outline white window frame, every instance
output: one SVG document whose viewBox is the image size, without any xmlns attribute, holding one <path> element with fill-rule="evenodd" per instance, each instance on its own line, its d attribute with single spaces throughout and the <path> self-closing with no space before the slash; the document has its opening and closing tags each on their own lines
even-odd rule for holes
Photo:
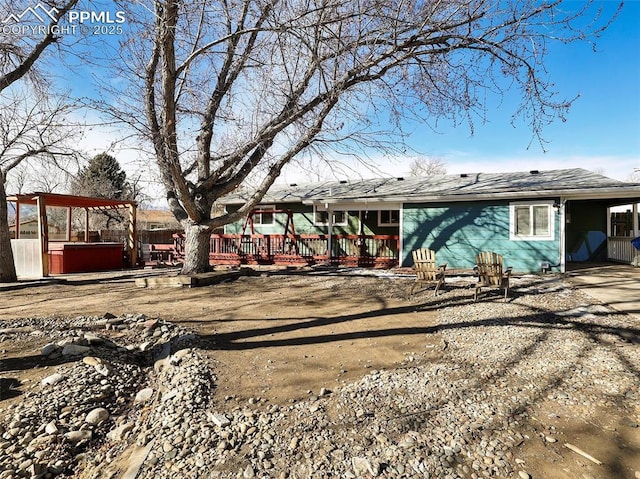
<svg viewBox="0 0 640 479">
<path fill-rule="evenodd" d="M 554 203 L 551 199 L 547 201 L 536 201 L 516 202 L 510 203 L 510 222 L 509 226 L 510 230 L 510 240 L 515 241 L 553 241 L 555 238 L 555 215 Z M 543 235 L 537 235 L 533 234 L 525 235 L 520 235 L 516 234 L 516 220 L 517 222 L 516 208 L 521 207 L 529 207 L 530 213 L 530 223 L 532 226 L 534 220 L 533 215 L 534 207 L 538 207 L 540 206 L 544 206 L 548 208 L 547 214 L 548 228 L 547 234 Z"/>
<path fill-rule="evenodd" d="M 275 213 L 271 213 L 271 222 L 263 222 L 263 219 L 261 211 L 272 210 L 276 210 L 275 205 L 271 204 L 272 205 L 258 205 L 254 208 L 253 221 L 254 225 L 270 226 L 275 224 Z"/>
<path fill-rule="evenodd" d="M 316 226 L 328 226 L 328 214 L 333 214 L 333 219 L 332 226 L 348 226 L 348 211 L 344 210 L 329 210 L 319 209 L 314 205 L 313 216 L 313 224 Z M 327 214 L 327 221 L 318 221 L 318 213 L 323 213 Z M 343 213 L 343 221 L 337 222 L 335 217 L 336 213 Z"/>
<path fill-rule="evenodd" d="M 378 226 L 381 227 L 386 227 L 399 226 L 400 214 L 400 210 L 398 209 L 394 209 L 392 210 L 378 210 Z M 383 222 L 382 217 L 383 212 L 389 212 L 390 215 L 393 211 L 397 212 L 398 217 L 398 221 L 396 222 Z"/>
</svg>

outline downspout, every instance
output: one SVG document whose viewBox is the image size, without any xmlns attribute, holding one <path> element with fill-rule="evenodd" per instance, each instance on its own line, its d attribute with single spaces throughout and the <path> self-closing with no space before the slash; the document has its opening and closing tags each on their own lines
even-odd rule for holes
<svg viewBox="0 0 640 479">
<path fill-rule="evenodd" d="M 566 199 L 560 198 L 559 216 L 560 230 L 560 270 L 561 274 L 566 272 L 566 230 L 565 219 L 566 221 L 565 209 Z"/>
</svg>

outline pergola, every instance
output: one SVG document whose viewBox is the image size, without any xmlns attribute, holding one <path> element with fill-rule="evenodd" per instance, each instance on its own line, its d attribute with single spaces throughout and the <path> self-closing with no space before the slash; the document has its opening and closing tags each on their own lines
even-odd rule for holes
<svg viewBox="0 0 640 479">
<path fill-rule="evenodd" d="M 71 242 L 71 208 L 83 209 L 85 213 L 84 243 L 89 244 L 89 214 L 93 212 L 120 209 L 128 209 L 128 235 L 125 247 L 129 254 L 130 266 L 135 265 L 137 260 L 136 241 L 136 202 L 128 200 L 119 200 L 68 195 L 51 193 L 36 192 L 28 194 L 20 194 L 9 196 L 6 201 L 16 203 L 16 240 L 20 240 L 20 205 L 35 205 L 37 209 L 38 238 L 42 260 L 41 264 L 42 276 L 48 276 L 50 272 L 49 258 L 50 248 L 49 232 L 46 206 L 67 208 L 66 232 L 66 242 Z"/>
</svg>

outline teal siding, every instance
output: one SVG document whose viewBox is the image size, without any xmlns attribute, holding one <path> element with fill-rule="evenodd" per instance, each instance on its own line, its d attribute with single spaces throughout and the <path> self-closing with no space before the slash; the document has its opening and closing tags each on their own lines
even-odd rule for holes
<svg viewBox="0 0 640 479">
<path fill-rule="evenodd" d="M 293 220 L 296 234 L 327 234 L 329 228 L 325 225 L 314 225 L 314 221 L 313 206 L 298 204 L 276 204 L 276 209 L 289 210 L 293 211 Z M 283 213 L 274 214 L 274 220 L 273 224 L 267 225 L 255 224 L 255 232 L 258 234 L 284 234 L 284 229 L 286 225 L 287 215 Z M 358 234 L 358 212 L 356 211 L 347 213 L 347 225 L 333 225 L 333 234 Z M 241 234 L 244 223 L 244 220 L 224 226 L 226 234 Z M 227 210 L 231 212 L 238 208 L 237 206 L 227 206 Z M 251 233 L 249 227 L 247 227 L 246 235 Z"/>
<path fill-rule="evenodd" d="M 296 234 L 328 234 L 328 226 L 313 225 L 313 206 L 298 204 L 276 204 L 276 209 L 293 211 L 293 218 Z M 362 211 L 363 225 L 363 235 L 398 235 L 399 226 L 383 227 L 378 226 L 378 211 Z M 255 224 L 255 233 L 260 234 L 283 234 L 288 215 L 280 213 L 275 215 L 273 224 L 269 225 Z M 333 234 L 359 234 L 359 211 L 347 211 L 347 225 L 333 225 Z M 225 226 L 224 230 L 226 234 L 241 234 L 245 219 Z M 229 205 L 226 209 L 230 212 L 234 211 L 239 207 Z M 251 234 L 248 226 L 246 234 Z"/>
<path fill-rule="evenodd" d="M 558 216 L 555 214 L 554 241 L 514 241 L 510 239 L 509 228 L 510 215 L 509 210 L 509 202 L 475 202 L 471 203 L 439 204 L 408 204 L 403 207 L 403 266 L 412 265 L 411 250 L 423 247 L 427 247 L 436 251 L 438 262 L 447 263 L 449 268 L 471 269 L 474 265 L 474 256 L 479 251 L 494 251 L 503 254 L 506 266 L 512 266 L 517 272 L 539 272 L 541 263 L 545 261 L 554 266 L 560 263 L 560 228 Z"/>
</svg>

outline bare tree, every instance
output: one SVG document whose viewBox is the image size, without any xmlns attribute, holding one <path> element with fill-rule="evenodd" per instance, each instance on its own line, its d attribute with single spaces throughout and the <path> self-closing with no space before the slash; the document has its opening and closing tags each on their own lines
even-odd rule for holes
<svg viewBox="0 0 640 479">
<path fill-rule="evenodd" d="M 297 0 L 216 2 L 200 0 L 154 0 L 152 13 L 138 10 L 127 17 L 138 21 L 122 53 L 132 83 L 116 116 L 127 120 L 150 140 L 173 213 L 186 229 L 185 273 L 207 270 L 210 230 L 245 216 L 261 199 L 288 162 L 307 151 L 322 154 L 336 147 L 361 151 L 395 146 L 388 132 L 377 131 L 375 115 L 383 111 L 399 127 L 406 116 L 429 121 L 444 117 L 473 126 L 474 121 L 485 118 L 485 99 L 488 94 L 502 95 L 508 87 L 518 89 L 522 100 L 514 116 L 528 121 L 534 136 L 539 136 L 544 125 L 564 115 L 572 102 L 557 98 L 544 65 L 549 42 L 570 42 L 598 36 L 615 12 L 603 19 L 592 2 L 542 1 L 498 2 L 494 0 Z M 238 211 L 211 219 L 212 203 L 245 184 L 249 178 L 255 179 L 243 205 Z"/>
<path fill-rule="evenodd" d="M 60 162 L 72 155 L 71 140 L 76 137 L 75 129 L 71 128 L 67 116 L 73 109 L 72 105 L 65 103 L 63 99 L 52 100 L 44 96 L 34 97 L 32 92 L 28 95 L 23 92 L 9 94 L 6 90 L 0 93 L 0 249 L 0 282 L 16 281 L 10 241 L 7 212 L 7 197 L 5 188 L 8 174 L 20 165 L 32 161 L 47 162 L 52 166 L 61 166 Z"/>
<path fill-rule="evenodd" d="M 2 130 L 0 149 L 0 282 L 16 281 L 16 275 L 9 235 L 6 194 L 5 186 L 7 179 L 7 174 L 23 161 L 48 153 L 47 146 L 53 147 L 57 144 L 43 126 L 54 127 L 59 120 L 56 116 L 47 115 L 45 105 L 48 101 L 45 96 L 34 92 L 30 101 L 24 102 L 27 98 L 15 89 L 9 94 L 9 89 L 19 84 L 22 80 L 29 79 L 33 87 L 41 80 L 35 67 L 36 63 L 51 46 L 61 43 L 58 27 L 65 16 L 77 4 L 78 0 L 50 1 L 38 3 L 35 7 L 32 2 L 21 0 L 11 2 L 5 2 L 0 8 L 4 27 L 0 36 L 0 97 L 3 117 L 0 123 Z M 34 10 L 48 8 L 46 15 L 49 21 L 32 30 L 28 28 L 29 18 L 23 15 L 29 9 Z M 67 107 L 54 102 L 46 108 L 53 107 L 54 112 L 62 113 Z M 8 21 L 11 17 L 21 19 L 21 25 L 14 29 Z M 25 120 L 44 123 L 26 124 Z M 35 142 L 22 141 L 30 137 Z M 15 112 L 16 116 L 10 116 L 11 112 Z"/>
<path fill-rule="evenodd" d="M 409 166 L 411 176 L 427 176 L 446 175 L 447 170 L 445 161 L 440 158 L 432 157 L 419 157 L 412 160 Z"/>
</svg>

